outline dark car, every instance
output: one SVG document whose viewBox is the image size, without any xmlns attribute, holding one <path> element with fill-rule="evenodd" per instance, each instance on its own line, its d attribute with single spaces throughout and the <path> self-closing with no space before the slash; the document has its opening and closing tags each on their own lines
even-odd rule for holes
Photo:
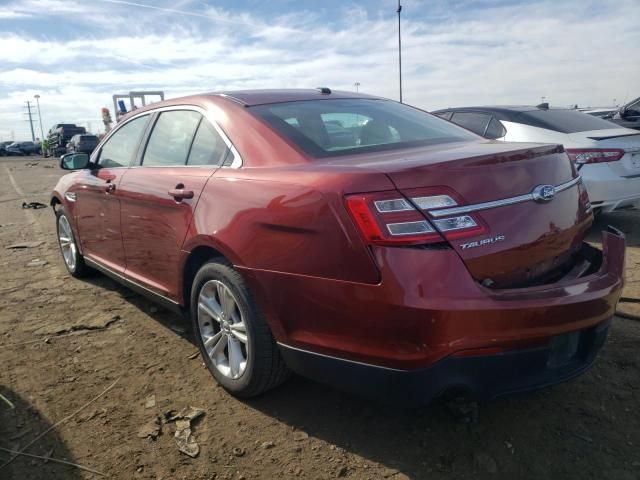
<svg viewBox="0 0 640 480">
<path fill-rule="evenodd" d="M 610 117 L 604 117 L 623 127 L 640 130 L 640 96 L 622 107 Z"/>
<path fill-rule="evenodd" d="M 5 148 L 15 142 L 13 141 L 2 141 L 4 142 L 0 142 L 0 156 L 4 156 L 8 155 L 8 153 Z"/>
<path fill-rule="evenodd" d="M 422 403 L 447 391 L 465 392 L 483 398 L 545 386 L 571 378 L 589 369 L 605 339 L 622 287 L 625 240 L 622 234 L 612 229 L 603 232 L 603 251 L 583 242 L 593 220 L 587 196 L 572 162 L 559 145 L 513 144 L 490 141 L 418 109 L 385 99 L 323 88 L 319 90 L 259 90 L 200 95 L 156 103 L 127 114 L 90 155 L 78 153 L 63 155 L 60 167 L 76 171 L 61 178 L 52 195 L 60 247 L 67 270 L 76 278 L 95 268 L 176 311 L 189 312 L 203 360 L 217 381 L 235 395 L 249 398 L 282 383 L 291 371 L 363 394 L 407 404 Z"/>
<path fill-rule="evenodd" d="M 99 141 L 98 137 L 94 135 L 86 134 L 79 134 L 73 136 L 67 144 L 66 149 L 68 153 L 82 152 L 90 154 L 94 150 L 97 145 Z"/>
<path fill-rule="evenodd" d="M 23 142 L 14 142 L 5 147 L 5 149 L 8 155 L 23 155 L 21 156 L 32 155 L 38 153 L 40 147 L 36 143 L 29 141 Z"/>
<path fill-rule="evenodd" d="M 73 136 L 79 134 L 86 134 L 86 129 L 83 127 L 68 123 L 57 123 L 49 131 L 47 136 L 48 146 L 48 155 L 55 156 L 61 155 L 67 151 L 66 146 Z"/>
<path fill-rule="evenodd" d="M 638 130 L 640 130 L 640 97 L 639 97 L 619 108 L 591 108 L 583 109 L 584 112 L 590 115 L 599 117 L 610 121 L 622 127 Z"/>
</svg>

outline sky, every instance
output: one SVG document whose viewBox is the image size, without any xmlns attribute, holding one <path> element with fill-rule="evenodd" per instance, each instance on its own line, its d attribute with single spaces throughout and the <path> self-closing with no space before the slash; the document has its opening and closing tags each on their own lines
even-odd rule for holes
<svg viewBox="0 0 640 480">
<path fill-rule="evenodd" d="M 202 92 L 251 88 L 312 88 L 323 86 L 341 90 L 354 90 L 356 81 L 361 92 L 398 99 L 397 1 L 391 0 L 269 0 L 169 0 L 0 0 L 0 140 L 27 140 L 31 138 L 25 103 L 39 96 L 44 133 L 55 123 L 78 123 L 97 133 L 103 130 L 100 107 L 112 107 L 112 94 L 140 90 L 163 90 L 167 98 Z M 553 105 L 607 106 L 640 96 L 640 0 L 403 0 L 402 21 L 403 101 L 427 110 L 453 106 L 488 104 L 538 104 L 542 97 Z M 36 136 L 40 137 L 40 124 L 35 121 Z"/>
</svg>

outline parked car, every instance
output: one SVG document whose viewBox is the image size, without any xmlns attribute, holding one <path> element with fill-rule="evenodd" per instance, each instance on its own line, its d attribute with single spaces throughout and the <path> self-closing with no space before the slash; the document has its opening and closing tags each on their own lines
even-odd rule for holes
<svg viewBox="0 0 640 480">
<path fill-rule="evenodd" d="M 2 141 L 4 142 L 0 142 L 0 156 L 4 156 L 8 155 L 8 153 L 5 148 L 15 142 L 11 141 Z"/>
<path fill-rule="evenodd" d="M 362 394 L 410 405 L 453 390 L 484 398 L 546 386 L 580 375 L 592 365 L 605 338 L 622 286 L 625 241 L 621 233 L 611 228 L 603 233 L 603 251 L 582 241 L 592 224 L 589 201 L 574 166 L 560 145 L 494 143 L 420 110 L 385 99 L 324 88 L 319 90 L 255 90 L 202 95 L 156 103 L 130 113 L 107 135 L 91 156 L 77 152 L 61 157 L 61 168 L 75 171 L 61 178 L 52 195 L 60 249 L 69 274 L 78 278 L 94 268 L 175 310 L 188 312 L 205 365 L 220 384 L 239 397 L 254 396 L 283 382 L 291 371 Z"/>
<path fill-rule="evenodd" d="M 623 128 L 606 120 L 590 116 L 573 109 L 550 108 L 545 104 L 535 107 L 530 106 L 508 107 L 464 107 L 441 110 L 432 113 L 488 138 L 514 142 L 562 143 L 570 157 L 575 162 L 586 187 L 593 207 L 598 211 L 605 212 L 628 208 L 640 208 L 640 133 L 634 130 Z"/>
<path fill-rule="evenodd" d="M 98 143 L 98 137 L 94 135 L 86 134 L 79 134 L 73 136 L 67 144 L 66 149 L 68 153 L 79 152 L 90 153 L 94 150 Z"/>
<path fill-rule="evenodd" d="M 39 149 L 39 145 L 31 141 L 27 141 L 23 142 L 14 142 L 9 144 L 5 148 L 7 155 L 14 155 L 21 156 L 32 155 L 38 153 Z"/>
<path fill-rule="evenodd" d="M 86 128 L 78 126 L 74 124 L 58 123 L 53 126 L 49 131 L 47 137 L 48 152 L 46 153 L 50 156 L 57 156 L 61 155 L 67 151 L 66 146 L 73 136 L 79 134 L 86 134 Z"/>
<path fill-rule="evenodd" d="M 596 108 L 580 109 L 588 114 L 606 119 L 622 127 L 640 130 L 640 96 L 619 108 L 618 107 L 602 108 Z"/>
</svg>

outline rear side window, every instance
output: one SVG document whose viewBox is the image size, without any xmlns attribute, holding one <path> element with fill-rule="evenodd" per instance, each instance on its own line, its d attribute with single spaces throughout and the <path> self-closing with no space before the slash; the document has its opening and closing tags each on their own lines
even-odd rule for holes
<svg viewBox="0 0 640 480">
<path fill-rule="evenodd" d="M 495 139 L 503 137 L 506 135 L 506 130 L 500 121 L 499 121 L 494 117 L 492 117 L 486 130 L 485 135 L 484 133 L 485 138 L 491 139 Z"/>
<path fill-rule="evenodd" d="M 620 126 L 612 122 L 586 114 L 577 110 L 571 110 L 551 109 L 549 110 L 539 110 L 523 112 L 515 117 L 514 121 L 527 125 L 551 130 L 563 133 L 570 133 L 617 128 Z"/>
<path fill-rule="evenodd" d="M 138 148 L 139 141 L 148 121 L 149 115 L 144 115 L 128 122 L 111 135 L 102 148 L 100 155 L 99 164 L 104 167 L 109 168 L 129 166 L 132 159 Z"/>
<path fill-rule="evenodd" d="M 452 115 L 452 112 L 436 112 L 433 114 L 439 117 L 448 120 L 450 120 Z"/>
<path fill-rule="evenodd" d="M 455 112 L 452 117 L 451 121 L 465 128 L 466 128 L 479 135 L 484 136 L 486 128 L 491 119 L 491 116 L 486 114 L 475 112 Z"/>
<path fill-rule="evenodd" d="M 187 165 L 221 165 L 227 153 L 228 149 L 225 142 L 208 120 L 203 118 L 198 127 L 189 155 Z"/>
<path fill-rule="evenodd" d="M 324 99 L 305 101 L 287 102 L 250 107 L 249 111 L 264 121 L 281 135 L 296 145 L 312 157 L 321 158 L 439 144 L 443 143 L 478 140 L 475 135 L 427 113 L 409 106 L 386 100 L 362 99 Z"/>
<path fill-rule="evenodd" d="M 202 117 L 198 112 L 183 110 L 178 111 L 167 111 L 160 114 L 154 126 L 147 145 L 142 162 L 143 166 L 182 166 L 186 164 L 188 154 L 197 128 Z"/>
</svg>

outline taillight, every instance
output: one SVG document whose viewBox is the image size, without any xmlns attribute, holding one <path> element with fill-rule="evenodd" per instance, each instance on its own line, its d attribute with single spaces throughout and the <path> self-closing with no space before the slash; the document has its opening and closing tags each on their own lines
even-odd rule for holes
<svg viewBox="0 0 640 480">
<path fill-rule="evenodd" d="M 397 192 L 382 192 L 370 194 L 359 194 L 346 197 L 347 208 L 366 241 L 371 244 L 392 245 L 404 244 L 408 245 L 439 242 L 443 240 L 432 225 L 404 198 Z"/>
<path fill-rule="evenodd" d="M 477 218 L 470 214 L 427 219 L 423 213 L 435 210 L 459 205 L 448 189 L 446 194 L 432 194 L 434 189 L 415 191 L 416 195 L 404 197 L 398 192 L 384 192 L 346 196 L 346 206 L 367 243 L 392 245 L 403 244 L 408 245 L 441 242 L 445 239 L 450 240 L 478 235 L 486 231 L 484 224 Z"/>
<path fill-rule="evenodd" d="M 575 163 L 579 165 L 584 164 L 588 164 L 617 161 L 624 157 L 625 151 L 621 149 L 565 149 L 570 159 Z"/>
</svg>

